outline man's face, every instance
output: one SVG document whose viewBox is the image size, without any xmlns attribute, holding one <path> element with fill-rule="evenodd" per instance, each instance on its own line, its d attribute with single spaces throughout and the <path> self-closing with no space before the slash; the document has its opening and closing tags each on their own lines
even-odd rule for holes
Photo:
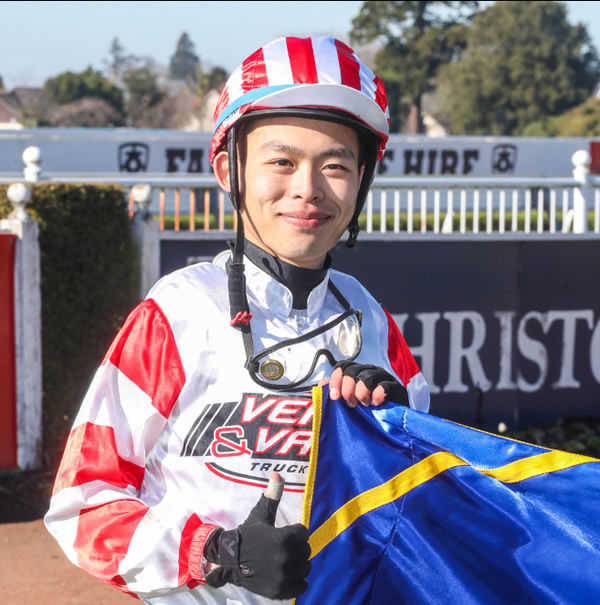
<svg viewBox="0 0 600 605">
<path fill-rule="evenodd" d="M 362 172 L 358 165 L 359 144 L 357 135 L 353 129 L 336 123 L 302 118 L 263 118 L 251 123 L 247 131 L 244 167 L 241 171 L 241 185 L 242 213 L 246 237 L 252 242 L 288 263 L 308 268 L 322 268 L 327 251 L 334 247 L 348 225 L 354 212 Z"/>
</svg>

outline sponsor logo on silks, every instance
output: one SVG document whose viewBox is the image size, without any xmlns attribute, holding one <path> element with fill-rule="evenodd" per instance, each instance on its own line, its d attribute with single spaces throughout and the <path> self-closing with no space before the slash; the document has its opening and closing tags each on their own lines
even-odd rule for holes
<svg viewBox="0 0 600 605">
<path fill-rule="evenodd" d="M 139 172 L 145 172 L 148 167 L 150 152 L 149 146 L 146 143 L 132 142 L 119 145 L 118 152 L 118 161 L 119 171 L 132 173 Z"/>
<path fill-rule="evenodd" d="M 210 471 L 228 481 L 261 487 L 267 487 L 269 474 L 273 471 L 279 472 L 286 481 L 285 491 L 298 492 L 304 491 L 311 447 L 313 410 L 311 398 L 275 395 L 250 394 L 244 394 L 239 402 L 214 403 L 206 406 L 189 431 L 184 441 L 180 456 L 198 456 L 208 459 L 204 462 Z"/>
</svg>

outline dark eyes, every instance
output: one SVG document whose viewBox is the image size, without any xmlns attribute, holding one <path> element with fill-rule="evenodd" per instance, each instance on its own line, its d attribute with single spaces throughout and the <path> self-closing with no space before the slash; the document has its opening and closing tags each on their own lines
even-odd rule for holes
<svg viewBox="0 0 600 605">
<path fill-rule="evenodd" d="M 268 162 L 268 164 L 278 167 L 289 167 L 293 166 L 293 161 L 286 159 L 282 158 L 280 159 L 275 159 Z M 323 166 L 323 170 L 334 171 L 348 171 L 348 168 L 342 164 L 336 163 L 328 163 Z"/>
<path fill-rule="evenodd" d="M 324 167 L 327 169 L 334 170 L 339 170 L 346 171 L 348 170 L 346 166 L 339 164 L 328 164 Z"/>
</svg>

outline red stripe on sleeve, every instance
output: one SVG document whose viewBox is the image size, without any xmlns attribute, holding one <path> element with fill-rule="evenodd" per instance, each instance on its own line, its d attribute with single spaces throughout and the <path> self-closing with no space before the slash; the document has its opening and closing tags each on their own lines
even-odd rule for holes
<svg viewBox="0 0 600 605">
<path fill-rule="evenodd" d="M 53 495 L 65 488 L 81 485 L 89 481 L 100 480 L 117 487 L 123 487 L 132 486 L 139 490 L 143 481 L 145 469 L 120 457 L 117 450 L 114 432 L 112 427 L 86 423 L 75 428 L 70 434 L 57 475 L 53 490 Z"/>
<path fill-rule="evenodd" d="M 242 90 L 245 92 L 268 85 L 268 81 L 264 57 L 262 49 L 259 49 L 253 53 L 243 62 L 241 67 L 242 83 Z"/>
<path fill-rule="evenodd" d="M 341 41 L 335 40 L 340 68 L 342 84 L 353 88 L 357 90 L 361 90 L 360 72 L 360 68 L 359 64 L 354 57 L 352 49 Z"/>
<path fill-rule="evenodd" d="M 291 69 L 294 83 L 318 83 L 318 76 L 311 39 L 303 39 L 295 37 L 288 37 L 286 40 Z"/>
<path fill-rule="evenodd" d="M 406 388 L 412 377 L 419 373 L 420 369 L 413 357 L 411 352 L 393 318 L 387 310 L 383 309 L 387 317 L 388 323 L 388 356 L 392 367 L 394 371 L 401 380 Z"/>
<path fill-rule="evenodd" d="M 179 585 L 187 584 L 191 588 L 205 582 L 202 572 L 202 562 L 205 543 L 211 533 L 220 526 L 203 523 L 198 516 L 194 514 L 188 520 L 182 532 L 179 555 Z"/>
<path fill-rule="evenodd" d="M 74 547 L 78 555 L 78 562 L 80 567 L 89 573 L 109 584 L 135 597 L 135 595 L 127 590 L 125 582 L 119 574 L 119 564 L 126 555 L 134 533 L 149 508 L 139 502 L 131 500 L 120 500 L 81 511 L 78 522 L 77 534 L 74 543 Z"/>
<path fill-rule="evenodd" d="M 171 328 L 165 316 L 154 300 L 148 299 L 141 303 L 130 315 L 108 351 L 104 362 L 109 361 L 151 398 L 153 405 L 164 417 L 168 417 L 185 382 L 185 376 L 183 366 Z"/>
</svg>

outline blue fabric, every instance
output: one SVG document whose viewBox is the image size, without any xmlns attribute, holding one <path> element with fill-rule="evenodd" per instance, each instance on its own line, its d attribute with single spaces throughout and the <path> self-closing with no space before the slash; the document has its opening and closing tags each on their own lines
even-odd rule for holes
<svg viewBox="0 0 600 605">
<path fill-rule="evenodd" d="M 364 514 L 313 557 L 308 591 L 296 600 L 297 604 L 476 604 L 562 603 L 570 605 L 600 603 L 600 461 L 582 460 L 573 466 L 509 483 L 487 476 L 477 469 L 492 469 L 550 451 L 492 435 L 390 403 L 378 408 L 349 408 L 342 403 L 329 401 L 324 387 L 320 430 L 314 431 L 319 451 L 308 482 L 313 485 L 309 530 L 313 534 L 339 507 L 358 495 L 385 482 L 436 452 L 450 451 L 468 464 L 443 471 L 391 502 Z"/>
</svg>

